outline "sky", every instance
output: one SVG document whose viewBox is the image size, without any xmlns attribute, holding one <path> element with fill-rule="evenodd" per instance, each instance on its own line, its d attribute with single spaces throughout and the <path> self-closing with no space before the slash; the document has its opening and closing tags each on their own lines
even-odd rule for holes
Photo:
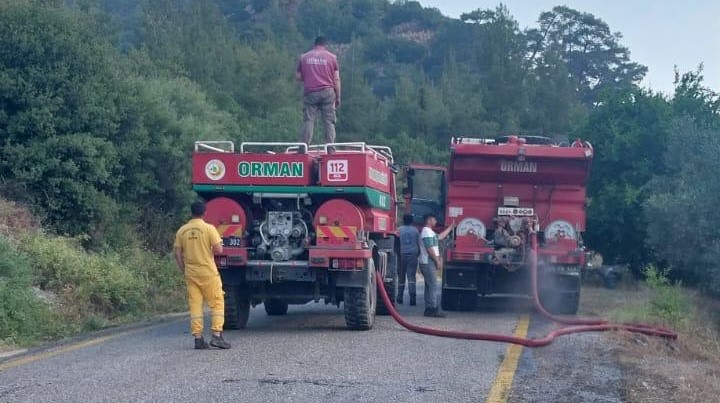
<svg viewBox="0 0 720 403">
<path fill-rule="evenodd" d="M 557 5 L 565 5 L 580 11 L 591 13 L 608 24 L 612 32 L 619 32 L 624 36 L 620 43 L 630 49 L 632 60 L 647 66 L 649 70 L 641 85 L 668 94 L 673 93 L 674 66 L 677 65 L 681 73 L 695 69 L 702 62 L 704 66 L 705 85 L 720 93 L 720 1 L 716 0 L 565 0 L 502 0 L 522 28 L 535 27 L 541 12 L 550 10 Z M 423 6 L 437 8 L 445 15 L 457 18 L 463 13 L 480 8 L 495 8 L 500 2 L 469 0 L 418 0 Z"/>
</svg>

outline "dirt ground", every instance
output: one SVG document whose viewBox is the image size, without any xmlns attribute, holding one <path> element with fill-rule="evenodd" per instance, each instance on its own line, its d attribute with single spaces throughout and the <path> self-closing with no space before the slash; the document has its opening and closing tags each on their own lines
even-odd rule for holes
<svg viewBox="0 0 720 403">
<path fill-rule="evenodd" d="M 720 302 L 687 291 L 688 297 L 692 303 L 692 312 L 684 323 L 678 325 L 676 329 L 679 335 L 678 340 L 674 342 L 632 334 L 617 333 L 608 335 L 617 347 L 614 352 L 623 374 L 624 401 L 641 403 L 658 402 L 720 402 L 720 324 L 718 317 Z M 612 316 L 636 309 L 648 299 L 649 295 L 647 291 L 631 285 L 625 285 L 616 290 L 609 290 L 598 287 L 586 287 L 583 291 L 581 314 L 591 315 Z"/>
</svg>

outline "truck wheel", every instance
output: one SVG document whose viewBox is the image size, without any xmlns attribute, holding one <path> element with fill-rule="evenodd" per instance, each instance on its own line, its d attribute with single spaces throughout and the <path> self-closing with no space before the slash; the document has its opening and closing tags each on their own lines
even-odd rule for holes
<svg viewBox="0 0 720 403">
<path fill-rule="evenodd" d="M 580 299 L 580 292 L 581 284 L 578 276 L 564 275 L 548 275 L 540 285 L 539 295 L 541 305 L 550 313 L 554 315 L 572 315 L 576 314 L 579 307 Z"/>
<path fill-rule="evenodd" d="M 269 298 L 264 301 L 264 305 L 267 315 L 272 316 L 279 316 L 286 315 L 288 311 L 288 302 L 279 299 Z"/>
<path fill-rule="evenodd" d="M 442 290 L 441 301 L 441 308 L 446 311 L 456 311 L 459 309 L 458 304 L 458 290 Z"/>
<path fill-rule="evenodd" d="M 398 280 L 396 273 L 392 281 L 384 282 L 384 287 L 394 307 L 397 292 L 397 286 Z M 386 307 L 382 298 L 379 295 L 377 298 L 377 309 L 376 311 L 378 315 L 391 315 L 387 307 Z"/>
<path fill-rule="evenodd" d="M 467 291 L 469 290 L 464 290 L 459 292 L 460 295 L 458 301 L 458 307 L 460 311 L 474 311 L 476 307 L 477 301 L 477 293 L 473 290 Z"/>
<path fill-rule="evenodd" d="M 350 330 L 369 330 L 373 327 L 375 318 L 377 298 L 377 278 L 373 259 L 368 259 L 367 264 L 370 275 L 370 279 L 369 284 L 362 288 L 356 288 L 346 287 L 344 290 L 344 310 L 346 325 Z"/>
<path fill-rule="evenodd" d="M 610 272 L 605 275 L 604 280 L 604 284 L 607 289 L 616 289 L 618 284 L 619 278 L 618 274 L 613 272 Z"/>
<path fill-rule="evenodd" d="M 250 298 L 244 287 L 233 285 L 223 285 L 225 306 L 225 320 L 224 329 L 244 329 L 246 326 L 249 318 L 250 304 Z"/>
<path fill-rule="evenodd" d="M 443 290 L 442 294 L 441 303 L 442 309 L 448 311 L 475 311 L 477 300 L 477 292 L 470 290 Z"/>
</svg>

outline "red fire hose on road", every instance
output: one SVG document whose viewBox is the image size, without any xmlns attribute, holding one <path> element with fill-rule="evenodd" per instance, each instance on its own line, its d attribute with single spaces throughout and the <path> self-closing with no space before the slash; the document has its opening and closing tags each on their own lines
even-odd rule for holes
<svg viewBox="0 0 720 403">
<path fill-rule="evenodd" d="M 382 282 L 378 282 L 378 289 L 385 305 L 393 318 L 402 326 L 411 331 L 421 334 L 458 339 L 492 341 L 516 344 L 528 347 L 540 347 L 548 345 L 560 336 L 576 333 L 621 330 L 675 340 L 678 334 L 669 329 L 643 324 L 624 323 L 620 324 L 614 324 L 605 319 L 575 318 L 561 317 L 550 314 L 540 303 L 538 293 L 537 244 L 537 234 L 533 231 L 530 235 L 531 243 L 531 271 L 533 304 L 540 314 L 551 321 L 562 324 L 573 325 L 552 331 L 543 337 L 532 339 L 493 333 L 475 333 L 431 328 L 413 324 L 404 319 L 396 310 L 385 289 Z"/>
</svg>

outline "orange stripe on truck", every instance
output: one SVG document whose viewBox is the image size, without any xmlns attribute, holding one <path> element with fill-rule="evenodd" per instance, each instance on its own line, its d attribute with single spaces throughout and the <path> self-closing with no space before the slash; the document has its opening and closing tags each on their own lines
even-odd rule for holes
<svg viewBox="0 0 720 403">
<path fill-rule="evenodd" d="M 238 237 L 242 237 L 243 233 L 243 227 L 240 225 L 234 225 L 222 224 L 215 226 L 221 236 L 222 237 L 231 237 L 233 236 Z"/>
<path fill-rule="evenodd" d="M 318 226 L 316 230 L 318 238 L 332 238 L 336 239 L 351 238 L 355 238 L 357 231 L 356 227 L 344 226 Z"/>
<path fill-rule="evenodd" d="M 227 229 L 223 232 L 222 236 L 225 237 L 229 237 L 233 236 L 237 237 L 241 237 L 243 233 L 243 229 L 241 225 L 229 225 Z"/>
</svg>

